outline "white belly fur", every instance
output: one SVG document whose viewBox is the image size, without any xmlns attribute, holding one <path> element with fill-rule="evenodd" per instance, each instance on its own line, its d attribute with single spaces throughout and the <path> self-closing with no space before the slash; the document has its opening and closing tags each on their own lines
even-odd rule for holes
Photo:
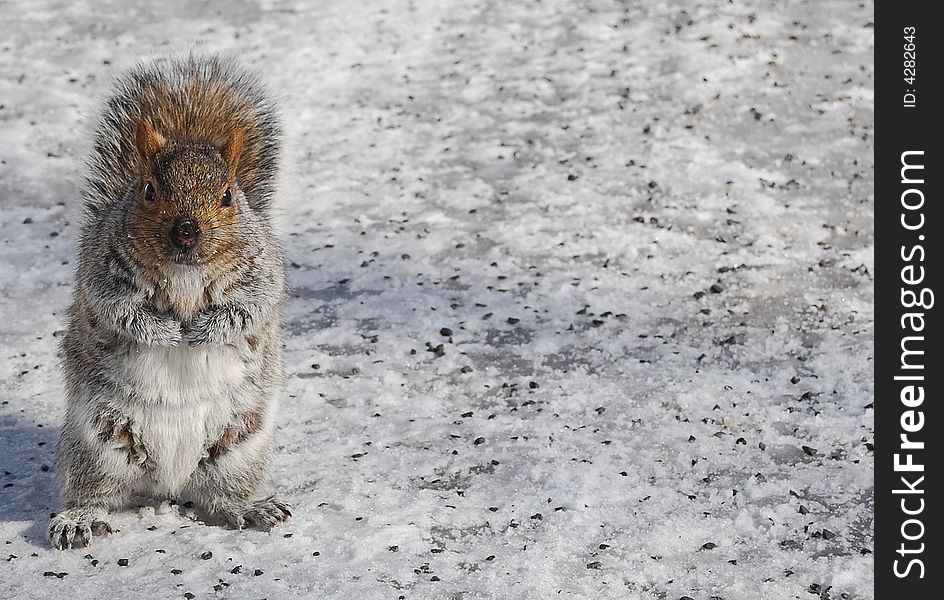
<svg viewBox="0 0 944 600">
<path fill-rule="evenodd" d="M 132 390 L 138 398 L 129 415 L 135 432 L 147 452 L 150 481 L 146 487 L 150 493 L 174 495 L 180 492 L 196 469 L 211 438 L 215 439 L 232 417 L 233 405 L 232 390 L 244 380 L 244 364 L 234 347 L 190 347 L 184 346 L 171 348 L 142 348 L 133 352 L 126 364 L 128 379 L 134 382 Z"/>
</svg>

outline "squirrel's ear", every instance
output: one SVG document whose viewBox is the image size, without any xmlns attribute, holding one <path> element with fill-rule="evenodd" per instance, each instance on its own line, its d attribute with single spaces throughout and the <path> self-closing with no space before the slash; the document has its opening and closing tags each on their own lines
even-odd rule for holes
<svg viewBox="0 0 944 600">
<path fill-rule="evenodd" d="M 241 153 L 243 149 L 244 133 L 242 128 L 236 127 L 230 133 L 220 152 L 230 171 L 231 175 L 235 175 Z"/>
<path fill-rule="evenodd" d="M 153 128 L 145 120 L 141 120 L 137 123 L 135 135 L 135 143 L 140 157 L 145 164 L 149 163 L 154 156 L 165 144 L 165 138 Z"/>
</svg>

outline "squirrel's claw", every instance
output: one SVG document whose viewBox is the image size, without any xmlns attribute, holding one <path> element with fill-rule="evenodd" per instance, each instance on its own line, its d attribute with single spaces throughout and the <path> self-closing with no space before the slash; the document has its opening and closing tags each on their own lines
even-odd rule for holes
<svg viewBox="0 0 944 600">
<path fill-rule="evenodd" d="M 51 546 L 56 549 L 62 550 L 83 547 L 89 547 L 93 535 L 97 534 L 101 531 L 111 533 L 111 528 L 107 523 L 102 521 L 94 522 L 82 516 L 76 516 L 67 512 L 58 515 L 51 520 L 48 531 L 48 536 Z"/>
<path fill-rule="evenodd" d="M 264 500 L 257 501 L 247 508 L 227 515 L 225 520 L 235 529 L 243 529 L 248 526 L 267 531 L 289 520 L 292 516 L 291 505 L 269 496 Z"/>
</svg>

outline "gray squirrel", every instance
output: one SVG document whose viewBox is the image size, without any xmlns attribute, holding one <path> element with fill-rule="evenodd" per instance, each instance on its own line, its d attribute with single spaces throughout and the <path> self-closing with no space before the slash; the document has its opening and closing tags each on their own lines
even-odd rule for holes
<svg viewBox="0 0 944 600">
<path fill-rule="evenodd" d="M 60 549 L 89 546 L 92 536 L 111 532 L 107 513 L 122 506 L 134 493 L 169 500 L 185 495 L 210 516 L 237 529 L 252 526 L 267 530 L 291 518 L 291 506 L 275 498 L 259 496 L 272 455 L 276 394 L 283 378 L 281 308 L 286 293 L 282 252 L 271 221 L 270 206 L 274 194 L 281 133 L 274 105 L 255 78 L 227 59 L 194 55 L 139 64 L 119 79 L 94 134 L 84 194 L 84 220 L 79 240 L 74 294 L 61 349 L 67 396 L 66 415 L 56 450 L 56 471 L 63 507 L 49 522 L 50 545 Z"/>
</svg>

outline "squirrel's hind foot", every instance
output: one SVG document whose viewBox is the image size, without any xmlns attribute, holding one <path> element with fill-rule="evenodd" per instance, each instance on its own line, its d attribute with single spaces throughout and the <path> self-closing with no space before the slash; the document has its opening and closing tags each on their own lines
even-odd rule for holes
<svg viewBox="0 0 944 600">
<path fill-rule="evenodd" d="M 112 532 L 111 526 L 100 518 L 104 516 L 103 511 L 92 509 L 70 509 L 58 514 L 50 520 L 48 535 L 49 542 L 53 548 L 61 550 L 76 548 L 84 548 L 90 546 L 92 535 L 104 535 Z"/>
<path fill-rule="evenodd" d="M 246 508 L 229 512 L 225 516 L 227 522 L 233 529 L 243 529 L 249 527 L 253 527 L 264 531 L 268 531 L 277 526 L 289 520 L 292 516 L 291 505 L 272 497 L 258 501 Z"/>
</svg>

